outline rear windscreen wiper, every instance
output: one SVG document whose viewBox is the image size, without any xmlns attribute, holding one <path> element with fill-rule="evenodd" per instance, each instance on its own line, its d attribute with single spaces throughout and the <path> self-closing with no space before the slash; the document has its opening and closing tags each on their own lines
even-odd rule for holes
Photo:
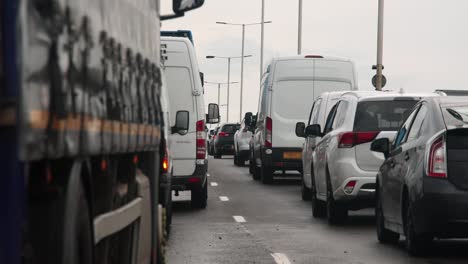
<svg viewBox="0 0 468 264">
<path fill-rule="evenodd" d="M 466 124 L 468 124 L 468 122 L 463 119 L 462 115 L 467 116 L 468 116 L 467 114 L 461 113 L 455 110 L 450 108 L 446 108 L 447 112 L 448 112 L 454 117 L 458 120 Z"/>
</svg>

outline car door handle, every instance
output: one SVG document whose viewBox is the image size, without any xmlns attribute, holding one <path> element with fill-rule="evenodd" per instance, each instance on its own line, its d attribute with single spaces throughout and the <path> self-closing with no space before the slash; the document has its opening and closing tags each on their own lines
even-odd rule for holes
<svg viewBox="0 0 468 264">
<path fill-rule="evenodd" d="M 408 153 L 405 153 L 405 158 L 404 156 L 405 161 L 407 161 L 411 158 L 410 157 Z"/>
</svg>

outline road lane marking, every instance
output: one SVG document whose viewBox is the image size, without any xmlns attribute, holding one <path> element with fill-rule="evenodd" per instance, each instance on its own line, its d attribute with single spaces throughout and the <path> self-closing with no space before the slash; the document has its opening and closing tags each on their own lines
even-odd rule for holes
<svg viewBox="0 0 468 264">
<path fill-rule="evenodd" d="M 219 196 L 219 199 L 222 201 L 229 201 L 229 198 L 226 196 Z"/>
<path fill-rule="evenodd" d="M 214 182 L 209 183 L 212 185 L 210 186 L 218 186 L 218 183 Z"/>
<path fill-rule="evenodd" d="M 279 253 L 272 253 L 271 255 L 274 259 L 277 264 L 291 264 L 291 263 L 285 254 Z"/>
<path fill-rule="evenodd" d="M 246 221 L 244 217 L 240 216 L 233 216 L 234 220 L 239 223 L 245 223 Z"/>
</svg>

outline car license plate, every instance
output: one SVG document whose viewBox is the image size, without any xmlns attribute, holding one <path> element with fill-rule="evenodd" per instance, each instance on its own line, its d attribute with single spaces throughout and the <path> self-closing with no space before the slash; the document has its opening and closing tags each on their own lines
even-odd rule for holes
<svg viewBox="0 0 468 264">
<path fill-rule="evenodd" d="M 300 152 L 284 152 L 283 154 L 283 158 L 286 159 L 301 159 L 302 155 L 302 153 Z"/>
</svg>

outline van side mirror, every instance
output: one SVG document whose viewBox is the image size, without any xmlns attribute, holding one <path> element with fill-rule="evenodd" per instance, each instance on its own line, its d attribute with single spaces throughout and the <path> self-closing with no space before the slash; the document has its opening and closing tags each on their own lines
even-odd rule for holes
<svg viewBox="0 0 468 264">
<path fill-rule="evenodd" d="M 318 124 L 312 124 L 314 125 L 310 125 L 305 128 L 305 136 L 318 137 L 323 137 L 323 133 L 321 131 L 321 126 Z"/>
<path fill-rule="evenodd" d="M 381 139 L 374 140 L 371 145 L 371 151 L 383 153 L 386 159 L 389 155 L 390 151 L 390 142 L 388 138 L 379 138 Z"/>
<path fill-rule="evenodd" d="M 299 123 L 296 123 L 295 132 L 296 136 L 299 137 L 305 138 L 306 137 L 305 134 L 305 123 L 301 122 L 297 122 Z"/>
<path fill-rule="evenodd" d="M 189 112 L 184 110 L 182 111 L 177 111 L 176 116 L 176 120 L 175 127 L 174 125 L 171 129 L 171 133 L 173 134 L 177 133 L 181 135 L 185 135 L 188 133 L 189 127 Z"/>
<path fill-rule="evenodd" d="M 209 124 L 215 124 L 219 123 L 220 117 L 219 112 L 219 108 L 218 104 L 210 103 L 208 106 L 208 113 L 206 116 L 206 123 Z"/>
<path fill-rule="evenodd" d="M 173 12 L 176 14 L 183 13 L 197 8 L 203 5 L 204 4 L 204 0 L 173 0 Z"/>
</svg>

